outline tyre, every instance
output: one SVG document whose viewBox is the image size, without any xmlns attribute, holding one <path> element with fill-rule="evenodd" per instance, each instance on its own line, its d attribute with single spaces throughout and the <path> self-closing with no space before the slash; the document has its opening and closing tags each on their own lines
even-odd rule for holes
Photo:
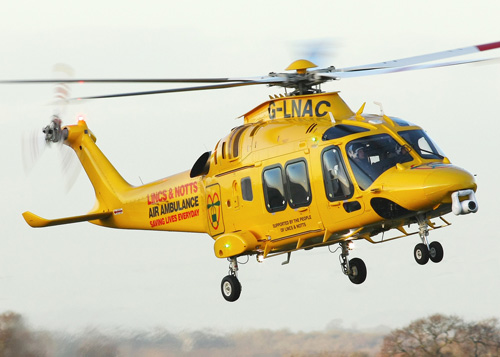
<svg viewBox="0 0 500 357">
<path fill-rule="evenodd" d="M 443 259 L 444 255 L 444 251 L 442 246 L 439 242 L 435 241 L 431 243 L 430 244 L 429 257 L 432 262 L 437 263 L 441 261 Z"/>
<path fill-rule="evenodd" d="M 349 261 L 350 272 L 348 276 L 351 282 L 355 284 L 360 284 L 364 282 L 366 278 L 367 274 L 367 270 L 364 261 L 358 258 L 354 258 Z"/>
<path fill-rule="evenodd" d="M 222 279 L 221 286 L 221 291 L 223 296 L 226 301 L 232 302 L 236 301 L 239 297 L 241 293 L 241 285 L 239 281 L 235 276 L 231 275 L 228 275 Z"/>
<path fill-rule="evenodd" d="M 429 251 L 426 245 L 422 243 L 415 245 L 414 253 L 414 257 L 417 263 L 421 265 L 425 265 L 428 262 L 429 258 Z"/>
</svg>

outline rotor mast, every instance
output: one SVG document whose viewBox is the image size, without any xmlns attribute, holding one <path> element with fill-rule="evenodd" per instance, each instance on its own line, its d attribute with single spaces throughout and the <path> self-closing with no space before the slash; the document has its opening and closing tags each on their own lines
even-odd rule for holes
<svg viewBox="0 0 500 357">
<path fill-rule="evenodd" d="M 288 95 L 293 96 L 301 95 L 322 93 L 321 89 L 318 86 L 326 81 L 316 75 L 316 73 L 325 72 L 330 72 L 335 69 L 333 66 L 324 69 L 313 71 L 308 71 L 308 69 L 319 67 L 309 60 L 304 59 L 300 59 L 291 63 L 285 70 L 288 71 L 296 70 L 296 73 L 290 73 L 282 74 L 270 73 L 270 77 L 276 76 L 285 78 L 285 82 L 274 84 L 270 84 L 270 86 L 279 86 L 287 88 L 292 88 L 295 90 Z"/>
</svg>

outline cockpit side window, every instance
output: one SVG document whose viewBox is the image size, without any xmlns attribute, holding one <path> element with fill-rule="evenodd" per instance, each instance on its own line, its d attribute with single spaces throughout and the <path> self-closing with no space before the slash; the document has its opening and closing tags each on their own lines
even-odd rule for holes
<svg viewBox="0 0 500 357">
<path fill-rule="evenodd" d="M 329 201 L 336 201 L 346 199 L 352 196 L 353 192 L 353 186 L 348 176 L 341 157 L 339 148 L 331 147 L 323 151 L 322 158 L 323 173 L 326 195 Z"/>
</svg>

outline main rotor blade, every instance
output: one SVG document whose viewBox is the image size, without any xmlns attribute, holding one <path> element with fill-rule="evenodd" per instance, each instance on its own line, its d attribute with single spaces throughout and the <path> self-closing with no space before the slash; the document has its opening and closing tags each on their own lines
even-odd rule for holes
<svg viewBox="0 0 500 357">
<path fill-rule="evenodd" d="M 410 66 L 390 68 L 385 68 L 371 69 L 361 70 L 350 72 L 344 72 L 322 73 L 317 74 L 316 76 L 322 78 L 338 79 L 356 77 L 401 72 L 417 70 L 450 66 L 466 64 L 477 63 L 497 62 L 500 61 L 500 57 L 495 58 L 484 59 L 470 60 L 464 60 L 447 62 L 424 64 Z"/>
<path fill-rule="evenodd" d="M 376 70 L 384 68 L 404 67 L 427 62 L 438 60 L 469 54 L 500 48 L 500 41 L 481 45 L 472 46 L 451 50 L 416 56 L 370 64 L 337 69 L 340 72 L 350 72 L 372 70 Z"/>
<path fill-rule="evenodd" d="M 167 78 L 165 79 L 51 79 L 29 80 L 0 80 L 0 84 L 39 84 L 62 83 L 138 83 L 214 83 L 237 82 L 253 81 L 252 79 L 224 78 Z"/>
<path fill-rule="evenodd" d="M 72 98 L 72 100 L 78 100 L 95 99 L 110 98 L 121 97 L 136 96 L 147 95 L 160 94 L 181 92 L 220 89 L 252 85 L 271 84 L 285 81 L 280 77 L 270 77 L 259 81 L 252 81 L 231 83 L 227 83 L 204 86 L 188 87 L 167 89 L 161 90 L 144 91 L 138 92 L 133 92 L 114 94 L 94 96 L 82 97 L 76 98 Z"/>
</svg>

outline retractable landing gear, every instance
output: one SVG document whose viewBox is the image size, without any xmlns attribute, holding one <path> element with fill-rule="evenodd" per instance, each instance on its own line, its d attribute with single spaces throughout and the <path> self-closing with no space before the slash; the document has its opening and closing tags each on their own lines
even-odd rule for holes
<svg viewBox="0 0 500 357">
<path fill-rule="evenodd" d="M 239 297 L 241 293 L 241 284 L 237 278 L 238 264 L 236 258 L 228 258 L 229 263 L 229 275 L 223 278 L 221 284 L 221 291 L 223 296 L 226 301 L 232 302 L 236 301 Z"/>
<path fill-rule="evenodd" d="M 414 257 L 417 263 L 421 265 L 425 265 L 430 259 L 432 262 L 437 263 L 441 261 L 444 256 L 444 251 L 442 245 L 436 241 L 429 243 L 427 238 L 429 234 L 428 224 L 424 217 L 417 217 L 418 222 L 419 226 L 419 235 L 422 241 L 422 243 L 417 244 L 414 249 Z"/>
<path fill-rule="evenodd" d="M 365 263 L 359 258 L 348 259 L 349 250 L 352 250 L 353 241 L 344 241 L 340 243 L 342 251 L 339 258 L 340 258 L 341 268 L 344 274 L 348 276 L 351 282 L 355 284 L 360 284 L 364 282 L 367 275 L 367 271 Z"/>
</svg>

